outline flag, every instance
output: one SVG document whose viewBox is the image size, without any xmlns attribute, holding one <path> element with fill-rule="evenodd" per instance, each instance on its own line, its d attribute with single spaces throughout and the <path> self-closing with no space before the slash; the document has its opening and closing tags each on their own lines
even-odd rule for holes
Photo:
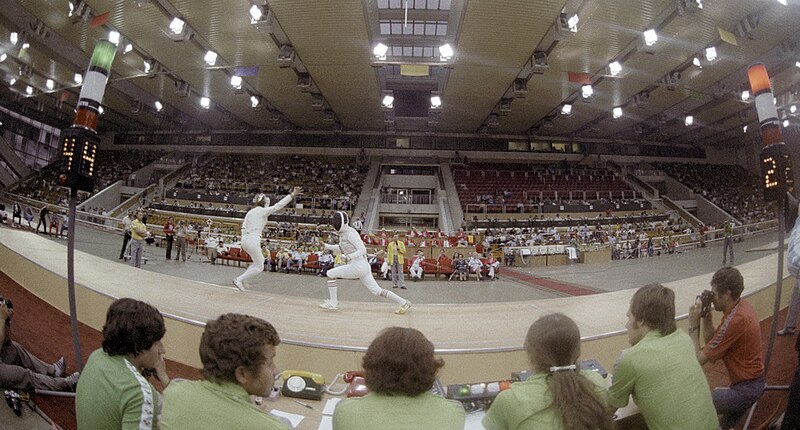
<svg viewBox="0 0 800 430">
<path fill-rule="evenodd" d="M 738 42 L 736 36 L 732 33 L 721 28 L 718 28 L 718 30 L 721 40 L 729 44 L 736 46 L 738 46 Z"/>
<path fill-rule="evenodd" d="M 583 85 L 591 85 L 591 79 L 592 77 L 590 73 L 568 72 L 568 78 L 569 82 L 577 83 Z"/>
<path fill-rule="evenodd" d="M 234 75 L 242 77 L 249 76 L 258 76 L 260 70 L 259 66 L 245 66 L 241 67 L 236 67 Z"/>
<path fill-rule="evenodd" d="M 400 75 L 403 76 L 420 77 L 425 76 L 429 76 L 429 65 L 411 64 L 400 64 Z"/>
<path fill-rule="evenodd" d="M 89 24 L 89 28 L 92 29 L 101 26 L 107 22 L 110 16 L 110 12 L 108 11 L 104 13 L 96 16 L 92 18 Z"/>
</svg>

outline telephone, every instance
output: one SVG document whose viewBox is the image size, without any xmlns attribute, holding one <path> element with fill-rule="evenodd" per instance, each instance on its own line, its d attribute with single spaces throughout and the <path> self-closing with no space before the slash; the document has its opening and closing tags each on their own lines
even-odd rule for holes
<svg viewBox="0 0 800 430">
<path fill-rule="evenodd" d="M 348 398 L 353 397 L 362 397 L 369 393 L 369 389 L 367 387 L 365 382 L 364 373 L 360 371 L 346 371 L 343 378 L 346 383 L 349 383 L 346 393 Z"/>
<path fill-rule="evenodd" d="M 320 400 L 325 386 L 325 382 L 323 376 L 319 374 L 311 372 L 295 370 L 287 370 L 279 374 L 284 381 L 281 391 L 282 395 L 313 400 Z"/>
</svg>

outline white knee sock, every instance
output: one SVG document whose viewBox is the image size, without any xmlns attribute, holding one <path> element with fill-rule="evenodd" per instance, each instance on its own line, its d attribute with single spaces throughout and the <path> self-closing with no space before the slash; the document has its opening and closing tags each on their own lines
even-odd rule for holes
<svg viewBox="0 0 800 430">
<path fill-rule="evenodd" d="M 328 283 L 328 287 L 330 299 L 330 303 L 335 306 L 339 305 L 338 304 L 337 289 L 336 280 L 329 280 Z"/>
<path fill-rule="evenodd" d="M 402 305 L 406 303 L 406 300 L 394 293 L 390 291 L 384 289 L 383 291 L 385 292 L 385 297 L 396 302 L 397 304 Z"/>
</svg>

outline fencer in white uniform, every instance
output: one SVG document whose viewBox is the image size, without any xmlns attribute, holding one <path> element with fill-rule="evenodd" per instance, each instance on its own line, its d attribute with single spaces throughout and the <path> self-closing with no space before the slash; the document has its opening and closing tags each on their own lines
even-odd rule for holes
<svg viewBox="0 0 800 430">
<path fill-rule="evenodd" d="M 253 261 L 243 274 L 233 280 L 234 285 L 240 290 L 244 292 L 244 281 L 264 270 L 264 257 L 261 250 L 261 236 L 269 215 L 283 208 L 290 203 L 293 198 L 302 194 L 302 187 L 294 187 L 292 192 L 286 196 L 273 206 L 269 206 L 270 200 L 265 194 L 257 194 L 254 199 L 256 206 L 248 211 L 242 224 L 241 235 L 241 239 L 242 249 L 244 249 Z"/>
<path fill-rule="evenodd" d="M 337 286 L 336 279 L 359 279 L 363 285 L 369 289 L 373 294 L 393 300 L 400 306 L 395 310 L 395 314 L 405 314 L 411 306 L 411 302 L 390 291 L 381 288 L 373 278 L 366 254 L 367 250 L 358 232 L 348 225 L 349 217 L 345 212 L 336 211 L 333 216 L 331 223 L 339 237 L 339 245 L 324 244 L 326 249 L 340 253 L 344 265 L 335 267 L 327 271 L 329 295 L 330 299 L 320 304 L 321 308 L 329 310 L 338 310 Z"/>
</svg>

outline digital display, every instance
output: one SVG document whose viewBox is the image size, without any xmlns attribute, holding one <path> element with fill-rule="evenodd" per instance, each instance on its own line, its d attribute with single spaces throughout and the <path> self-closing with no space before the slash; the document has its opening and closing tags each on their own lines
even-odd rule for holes
<svg viewBox="0 0 800 430">
<path fill-rule="evenodd" d="M 93 178 L 95 166 L 95 160 L 99 139 L 93 131 L 85 129 L 75 128 L 62 130 L 61 161 L 60 175 L 58 177 L 58 184 L 63 186 L 74 187 L 80 190 L 89 191 L 93 191 Z"/>
<path fill-rule="evenodd" d="M 764 197 L 766 201 L 775 201 L 781 199 L 786 193 L 793 191 L 793 180 L 791 159 L 785 144 L 773 144 L 762 149 L 761 154 L 761 170 L 764 187 Z"/>
</svg>

